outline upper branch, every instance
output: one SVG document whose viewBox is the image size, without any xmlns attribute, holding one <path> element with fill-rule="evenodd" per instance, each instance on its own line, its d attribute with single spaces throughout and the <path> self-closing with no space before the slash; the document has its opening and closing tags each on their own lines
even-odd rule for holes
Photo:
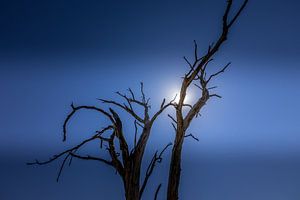
<svg viewBox="0 0 300 200">
<path fill-rule="evenodd" d="M 245 0 L 233 17 L 232 21 L 228 19 L 232 6 L 232 0 L 228 0 L 226 8 L 224 12 L 223 19 L 223 24 L 222 31 L 219 37 L 216 42 L 209 46 L 207 53 L 200 59 L 195 54 L 195 59 L 193 65 L 185 58 L 191 69 L 184 77 L 181 88 L 180 92 L 180 96 L 177 108 L 180 112 L 184 104 L 184 98 L 185 100 L 187 90 L 192 82 L 195 80 L 200 80 L 201 87 L 198 87 L 203 90 L 202 94 L 206 94 L 205 98 L 199 98 L 197 102 L 190 111 L 187 118 L 189 122 L 191 116 L 195 116 L 201 107 L 202 104 L 205 103 L 207 96 L 209 99 L 208 90 L 206 87 L 208 82 L 214 77 L 225 71 L 225 70 L 229 65 L 229 63 L 217 73 L 213 74 L 206 81 L 206 70 L 208 63 L 212 61 L 212 58 L 219 49 L 222 44 L 227 40 L 227 36 L 230 28 L 234 23 L 245 7 L 249 0 Z M 195 46 L 195 53 L 197 53 L 197 45 L 194 40 Z"/>
<path fill-rule="evenodd" d="M 112 116 L 110 114 L 103 110 L 94 106 L 77 106 L 79 107 L 74 106 L 73 102 L 71 105 L 72 109 L 71 113 L 67 116 L 64 122 L 63 127 L 63 141 L 67 140 L 66 139 L 67 131 L 67 125 L 72 116 L 78 111 L 82 109 L 91 110 L 93 110 L 99 112 L 103 114 L 112 122 L 114 122 Z"/>
<path fill-rule="evenodd" d="M 138 121 L 142 123 L 145 123 L 149 118 L 149 99 L 146 100 L 146 97 L 144 93 L 144 87 L 142 81 L 141 84 L 140 88 L 141 94 L 141 100 L 136 99 L 134 92 L 129 88 L 128 90 L 130 94 L 131 97 L 129 97 L 125 94 L 119 93 L 121 92 L 115 92 L 127 102 L 122 104 L 115 101 L 103 99 L 97 99 L 100 100 L 104 103 L 108 103 L 116 106 L 122 109 L 131 115 Z M 134 111 L 133 104 L 136 104 L 143 107 L 144 109 L 144 116 L 142 117 L 140 116 Z"/>
<path fill-rule="evenodd" d="M 169 103 L 165 104 L 165 100 L 166 101 L 164 98 L 161 104 L 160 108 L 153 116 L 150 121 L 151 121 L 151 124 L 153 124 L 153 123 L 156 119 L 164 110 L 170 106 L 175 106 L 174 102 L 177 96 L 177 93 L 175 96 Z"/>
<path fill-rule="evenodd" d="M 232 25 L 236 20 L 240 14 L 247 4 L 248 2 L 248 0 L 245 0 L 244 2 L 236 14 L 228 25 L 228 27 L 231 27 Z"/>
<path fill-rule="evenodd" d="M 227 6 L 224 13 L 223 18 L 223 25 L 222 32 L 217 41 L 214 45 L 210 46 L 210 47 L 207 53 L 202 57 L 201 62 L 198 63 L 198 58 L 195 60 L 194 64 L 199 63 L 198 64 L 194 69 L 192 73 L 185 77 L 186 79 L 186 87 L 182 89 L 184 89 L 190 85 L 190 84 L 195 78 L 201 70 L 205 65 L 218 50 L 221 45 L 226 41 L 229 29 L 235 22 L 236 20 L 243 10 L 248 2 L 248 0 L 245 0 L 241 6 L 238 11 L 234 16 L 232 20 L 228 21 L 228 17 L 232 6 L 232 0 L 228 0 L 227 2 Z M 196 50 L 197 46 L 196 48 L 195 46 L 195 52 Z"/>
<path fill-rule="evenodd" d="M 210 76 L 207 80 L 206 83 L 207 83 L 214 77 L 224 72 L 231 63 L 230 62 L 224 66 L 221 70 L 211 75 Z"/>
<path fill-rule="evenodd" d="M 131 115 L 137 120 L 142 123 L 144 123 L 144 120 L 133 111 L 133 109 L 132 109 L 126 105 L 124 103 L 123 105 L 117 102 L 111 100 L 99 99 L 97 99 L 103 102 L 104 103 L 112 104 L 118 107 L 123 109 L 125 111 Z"/>
</svg>

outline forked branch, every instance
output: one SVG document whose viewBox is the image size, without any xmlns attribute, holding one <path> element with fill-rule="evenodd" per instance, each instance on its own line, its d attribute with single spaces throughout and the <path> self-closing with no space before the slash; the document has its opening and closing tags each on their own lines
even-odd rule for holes
<svg viewBox="0 0 300 200">
<path fill-rule="evenodd" d="M 163 154 L 166 150 L 168 147 L 172 145 L 172 143 L 170 143 L 166 145 L 160 153 L 157 152 L 159 151 L 156 151 L 152 158 L 152 159 L 147 168 L 145 176 L 140 192 L 140 197 L 141 197 L 143 193 L 149 179 L 152 174 L 155 167 L 157 163 L 161 163 L 163 158 L 162 159 Z"/>
<path fill-rule="evenodd" d="M 101 134 L 107 131 L 112 129 L 113 127 L 110 125 L 97 132 L 96 134 L 89 138 L 83 141 L 79 144 L 60 153 L 53 156 L 53 157 L 46 161 L 41 161 L 37 160 L 34 162 L 30 162 L 26 164 L 30 165 L 34 165 L 35 164 L 40 165 L 44 165 L 52 162 L 65 155 L 65 157 L 62 163 L 57 177 L 57 181 L 58 181 L 65 163 L 69 157 L 70 159 L 73 157 L 82 158 L 84 158 L 74 153 L 77 151 L 83 146 L 88 143 L 94 140 L 98 139 L 102 140 L 102 138 Z M 102 158 L 97 158 L 90 156 L 85 157 L 86 160 L 96 160 L 111 166 L 114 166 L 112 162 Z M 71 164 L 71 159 L 70 162 Z"/>
</svg>

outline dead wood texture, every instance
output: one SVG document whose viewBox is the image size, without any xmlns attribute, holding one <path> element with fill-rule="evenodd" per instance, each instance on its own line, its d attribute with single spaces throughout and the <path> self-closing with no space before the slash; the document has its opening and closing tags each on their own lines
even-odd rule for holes
<svg viewBox="0 0 300 200">
<path fill-rule="evenodd" d="M 73 159 L 97 161 L 113 168 L 120 177 L 123 182 L 126 200 L 140 200 L 143 194 L 156 165 L 162 161 L 162 155 L 171 144 L 167 144 L 160 152 L 155 152 L 145 172 L 144 176 L 141 175 L 141 168 L 145 150 L 150 136 L 152 127 L 157 118 L 169 107 L 174 107 L 176 112 L 176 116 L 168 115 L 172 122 L 173 127 L 176 133 L 173 144 L 169 172 L 167 195 L 167 200 L 178 200 L 178 196 L 181 171 L 181 155 L 184 139 L 188 137 L 198 140 L 193 134 L 187 134 L 187 131 L 194 118 L 198 116 L 201 110 L 210 98 L 214 97 L 221 98 L 220 95 L 210 92 L 217 87 L 211 85 L 212 80 L 225 71 L 230 64 L 230 62 L 216 72 L 208 75 L 207 68 L 222 45 L 227 39 L 228 33 L 230 29 L 240 15 L 249 0 L 244 0 L 242 4 L 236 12 L 231 14 L 232 4 L 233 0 L 228 0 L 222 20 L 222 31 L 216 42 L 210 45 L 204 55 L 200 57 L 198 55 L 198 47 L 196 41 L 194 41 L 194 58 L 193 63 L 184 57 L 189 67 L 188 72 L 184 75 L 179 96 L 179 101 L 175 103 L 175 98 L 166 104 L 165 98 L 158 109 L 151 117 L 149 113 L 150 105 L 144 91 L 144 87 L 142 82 L 140 88 L 140 98 L 136 98 L 135 94 L 129 87 L 128 94 L 116 93 L 124 100 L 121 103 L 117 101 L 104 99 L 98 99 L 103 103 L 108 105 L 108 109 L 101 108 L 94 106 L 76 106 L 72 103 L 70 112 L 67 116 L 63 125 L 63 141 L 66 141 L 68 136 L 68 125 L 73 116 L 79 111 L 84 110 L 96 112 L 105 117 L 109 123 L 103 128 L 97 131 L 90 137 L 82 141 L 78 144 L 55 155 L 48 160 L 42 162 L 38 160 L 28 163 L 30 165 L 44 165 L 50 163 L 59 159 L 62 160 L 57 177 L 57 182 L 66 164 L 71 165 Z M 130 146 L 123 129 L 123 124 L 116 109 L 122 112 L 129 114 L 133 119 L 134 129 L 131 133 L 125 133 L 134 135 L 133 147 Z M 107 152 L 107 157 L 97 157 L 89 155 L 82 155 L 79 151 L 91 142 L 99 142 L 99 149 Z M 199 88 L 200 92 L 194 104 L 189 104 L 185 103 L 187 91 L 194 86 Z M 157 199 L 162 184 L 158 184 L 154 194 L 154 199 Z M 136 105 L 143 110 L 142 115 L 135 111 Z"/>
<path fill-rule="evenodd" d="M 71 106 L 72 110 L 66 118 L 63 125 L 63 141 L 66 141 L 68 130 L 67 128 L 70 120 L 78 111 L 83 110 L 95 111 L 107 118 L 110 124 L 100 130 L 96 131 L 94 135 L 75 146 L 64 151 L 43 162 L 37 160 L 27 164 L 32 165 L 36 164 L 41 165 L 47 164 L 60 158 L 62 158 L 62 162 L 57 177 L 57 182 L 67 161 L 71 165 L 73 158 L 84 160 L 89 160 L 98 161 L 111 167 L 119 174 L 123 182 L 125 193 L 125 198 L 128 200 L 140 200 L 146 187 L 149 179 L 157 163 L 162 162 L 162 156 L 165 151 L 172 143 L 167 144 L 162 150 L 161 152 L 156 151 L 146 171 L 145 175 L 141 178 L 141 169 L 144 153 L 153 124 L 159 115 L 167 108 L 173 104 L 173 100 L 166 104 L 164 100 L 159 109 L 151 118 L 148 111 L 150 107 L 149 102 L 144 93 L 143 83 L 141 83 L 140 91 L 141 95 L 141 99 L 137 99 L 131 89 L 128 89 L 129 93 L 128 96 L 119 92 L 117 94 L 124 99 L 125 103 L 119 103 L 115 101 L 103 99 L 99 99 L 101 102 L 118 108 L 132 116 L 135 129 L 131 132 L 134 134 L 134 146 L 130 149 L 123 131 L 123 124 L 119 116 L 115 110 L 109 107 L 109 111 L 93 106 L 75 106 L 72 102 Z M 92 141 L 99 141 L 99 148 L 107 151 L 108 158 L 96 157 L 89 155 L 80 155 L 79 150 Z M 141 106 L 144 111 L 141 117 L 134 109 L 134 105 Z M 156 197 L 161 185 L 161 183 L 155 193 Z"/>
<path fill-rule="evenodd" d="M 188 59 L 184 57 L 185 60 L 189 66 L 189 71 L 185 75 L 182 82 L 179 99 L 178 103 L 174 106 L 176 110 L 176 117 L 171 117 L 174 124 L 175 131 L 176 133 L 173 146 L 170 165 L 169 173 L 167 197 L 168 200 L 176 200 L 180 197 L 178 195 L 181 172 L 181 153 L 185 137 L 191 136 L 192 138 L 197 139 L 191 134 L 186 135 L 187 129 L 189 128 L 190 124 L 195 117 L 197 117 L 202 108 L 210 98 L 215 97 L 221 98 L 221 96 L 209 91 L 215 88 L 209 86 L 213 78 L 224 72 L 231 63 L 227 64 L 218 71 L 208 76 L 207 69 L 209 63 L 213 60 L 213 56 L 217 53 L 222 45 L 227 39 L 229 30 L 236 21 L 248 2 L 248 0 L 245 0 L 238 10 L 229 21 L 229 17 L 232 6 L 232 0 L 228 0 L 226 8 L 223 17 L 222 30 L 221 34 L 216 42 L 208 47 L 207 53 L 199 58 L 198 54 L 198 47 L 196 41 L 194 41 L 194 61 L 191 63 Z M 200 89 L 198 100 L 192 105 L 188 106 L 189 110 L 185 116 L 183 110 L 186 105 L 184 102 L 186 97 L 187 92 L 192 86 L 195 86 Z"/>
</svg>

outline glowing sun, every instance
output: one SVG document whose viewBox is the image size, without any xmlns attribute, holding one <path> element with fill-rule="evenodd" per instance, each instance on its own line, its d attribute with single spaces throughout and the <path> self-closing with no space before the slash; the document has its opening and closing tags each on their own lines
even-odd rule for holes
<svg viewBox="0 0 300 200">
<path fill-rule="evenodd" d="M 177 96 L 176 97 L 174 101 L 176 103 L 180 102 L 179 101 L 180 96 L 180 92 L 177 91 L 177 92 L 173 94 L 173 97 Z M 185 97 L 184 103 L 189 103 L 189 102 L 191 99 L 189 94 L 187 93 Z"/>
</svg>

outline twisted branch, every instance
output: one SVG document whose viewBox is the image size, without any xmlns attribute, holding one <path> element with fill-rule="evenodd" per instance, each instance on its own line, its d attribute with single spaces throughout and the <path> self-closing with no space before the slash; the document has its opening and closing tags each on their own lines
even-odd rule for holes
<svg viewBox="0 0 300 200">
<path fill-rule="evenodd" d="M 156 165 L 156 163 L 161 163 L 162 161 L 162 156 L 164 152 L 165 152 L 168 147 L 172 145 L 172 143 L 168 143 L 158 155 L 158 151 L 156 151 L 152 158 L 152 159 L 147 168 L 145 176 L 140 192 L 140 197 L 141 197 L 147 184 L 148 180 L 152 174 L 154 169 Z"/>
</svg>

